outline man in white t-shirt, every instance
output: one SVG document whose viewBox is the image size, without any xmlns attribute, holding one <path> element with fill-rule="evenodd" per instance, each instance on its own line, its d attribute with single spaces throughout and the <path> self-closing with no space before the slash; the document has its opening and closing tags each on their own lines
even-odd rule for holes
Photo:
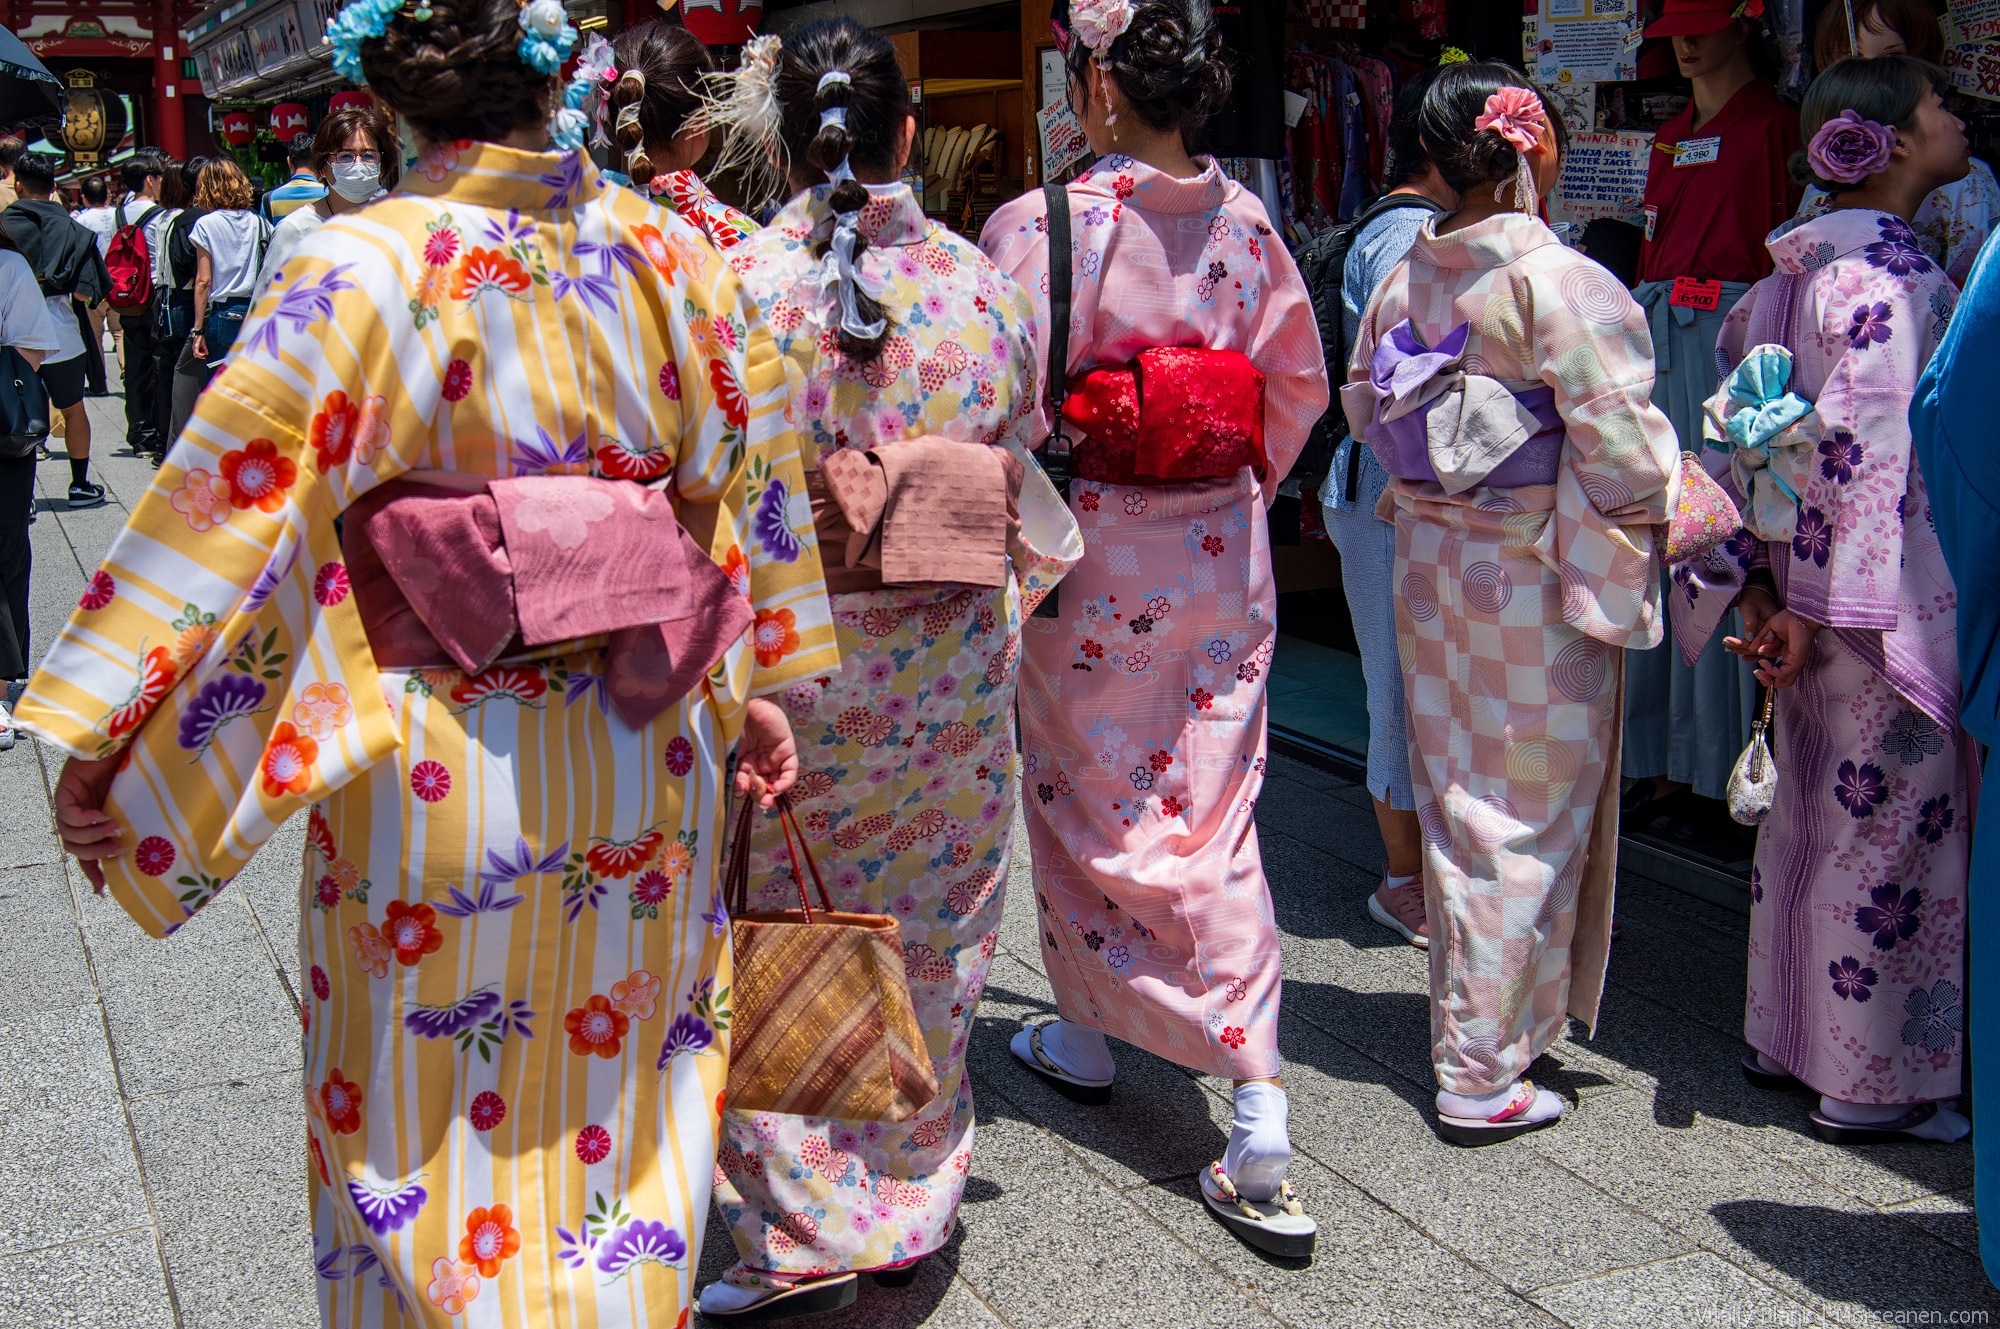
<svg viewBox="0 0 2000 1329">
<path fill-rule="evenodd" d="M 134 311 L 115 314 L 121 333 L 121 358 L 128 446 L 141 455 L 164 453 L 163 426 L 157 422 L 157 350 L 154 337 L 155 300 L 150 297 Z M 125 201 L 112 211 L 114 236 L 121 226 L 138 226 L 145 243 L 155 291 L 161 278 L 162 255 L 155 234 L 167 212 L 159 203 L 164 175 L 169 166 L 164 154 L 155 149 L 142 149 L 123 165 L 121 181 L 127 193 Z"/>
</svg>

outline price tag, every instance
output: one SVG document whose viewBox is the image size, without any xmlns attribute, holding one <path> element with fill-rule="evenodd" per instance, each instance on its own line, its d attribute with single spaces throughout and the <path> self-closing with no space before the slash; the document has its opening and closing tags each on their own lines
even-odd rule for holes
<svg viewBox="0 0 2000 1329">
<path fill-rule="evenodd" d="M 1678 276 L 1674 281 L 1669 300 L 1670 305 L 1705 311 L 1713 311 L 1718 307 L 1721 291 L 1721 282 L 1717 280 L 1702 280 Z"/>
<path fill-rule="evenodd" d="M 1645 205 L 1643 209 L 1644 215 L 1644 239 L 1648 242 L 1653 241 L 1658 217 L 1658 205 Z"/>
<path fill-rule="evenodd" d="M 1719 157 L 1720 135 L 1684 140 L 1676 145 L 1674 164 L 1677 168 L 1715 163 Z"/>
</svg>

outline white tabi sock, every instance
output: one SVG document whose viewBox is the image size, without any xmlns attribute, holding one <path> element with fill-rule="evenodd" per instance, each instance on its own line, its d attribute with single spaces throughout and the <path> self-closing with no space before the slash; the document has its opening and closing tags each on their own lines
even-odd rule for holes
<svg viewBox="0 0 2000 1329">
<path fill-rule="evenodd" d="M 1043 1026 L 1041 1045 L 1044 1053 L 1072 1076 L 1087 1080 L 1111 1080 L 1115 1074 L 1115 1064 L 1102 1031 L 1062 1019 Z"/>
<path fill-rule="evenodd" d="M 1436 1097 L 1436 1106 L 1440 1114 L 1457 1118 L 1486 1121 L 1504 1110 L 1515 1097 L 1519 1080 L 1499 1090 L 1483 1095 L 1463 1095 L 1440 1090 Z M 1524 1125 L 1551 1120 L 1562 1113 L 1562 1099 L 1547 1089 L 1536 1088 L 1534 1101 L 1523 1111 L 1510 1120 Z"/>
<path fill-rule="evenodd" d="M 1858 1126 L 1878 1126 L 1897 1120 L 1911 1111 L 1916 1104 L 1871 1105 L 1848 1103 L 1822 1095 L 1820 1107 L 1822 1115 L 1835 1121 Z M 1955 1142 L 1970 1132 L 1971 1124 L 1962 1114 L 1940 1104 L 1936 1115 L 1905 1133 L 1913 1137 L 1943 1142 Z"/>
<path fill-rule="evenodd" d="M 1244 1199 L 1267 1203 L 1275 1198 L 1288 1169 L 1292 1151 L 1287 1130 L 1288 1099 L 1282 1087 L 1254 1081 L 1237 1087 L 1234 1092 L 1234 1120 L 1223 1160 L 1224 1171 Z"/>
</svg>

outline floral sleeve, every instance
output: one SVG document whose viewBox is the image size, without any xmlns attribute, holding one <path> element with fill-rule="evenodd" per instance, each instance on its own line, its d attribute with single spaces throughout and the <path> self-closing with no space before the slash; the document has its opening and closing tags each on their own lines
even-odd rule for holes
<svg viewBox="0 0 2000 1329">
<path fill-rule="evenodd" d="M 352 597 L 333 521 L 355 496 L 408 466 L 387 444 L 403 413 L 419 409 L 387 353 L 365 359 L 347 333 L 375 315 L 345 267 L 294 259 L 291 282 L 268 295 L 241 333 L 240 350 L 209 390 L 102 564 L 17 710 L 22 726 L 77 757 L 126 756 L 105 809 L 125 830 L 128 855 L 107 865 L 107 877 L 120 902 L 155 936 L 169 932 L 215 894 L 292 813 L 347 783 L 398 746 L 393 723 Z M 178 828 L 172 840 L 148 829 Z"/>
<path fill-rule="evenodd" d="M 755 617 L 748 677 L 731 679 L 730 697 L 745 698 L 774 693 L 800 679 L 836 671 L 839 658 L 798 446 L 790 418 L 784 370 L 762 312 L 743 289 L 737 273 L 710 258 L 711 284 L 690 288 L 689 317 L 697 324 L 732 327 L 732 336 L 708 338 L 709 353 L 666 368 L 679 374 L 684 436 L 676 483 L 683 522 L 751 601 Z M 725 732 L 733 732 L 733 722 L 725 711 Z"/>
</svg>

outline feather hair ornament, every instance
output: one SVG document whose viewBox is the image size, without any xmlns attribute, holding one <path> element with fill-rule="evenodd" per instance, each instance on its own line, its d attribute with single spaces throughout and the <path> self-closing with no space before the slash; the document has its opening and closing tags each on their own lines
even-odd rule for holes
<svg viewBox="0 0 2000 1329">
<path fill-rule="evenodd" d="M 737 70 L 707 75 L 702 89 L 705 121 L 724 130 L 724 144 L 711 174 L 740 171 L 748 197 L 759 202 L 782 196 L 791 166 L 781 135 L 782 112 L 776 88 L 777 67 L 782 56 L 781 39 L 772 33 L 754 38 L 743 47 Z"/>
</svg>

